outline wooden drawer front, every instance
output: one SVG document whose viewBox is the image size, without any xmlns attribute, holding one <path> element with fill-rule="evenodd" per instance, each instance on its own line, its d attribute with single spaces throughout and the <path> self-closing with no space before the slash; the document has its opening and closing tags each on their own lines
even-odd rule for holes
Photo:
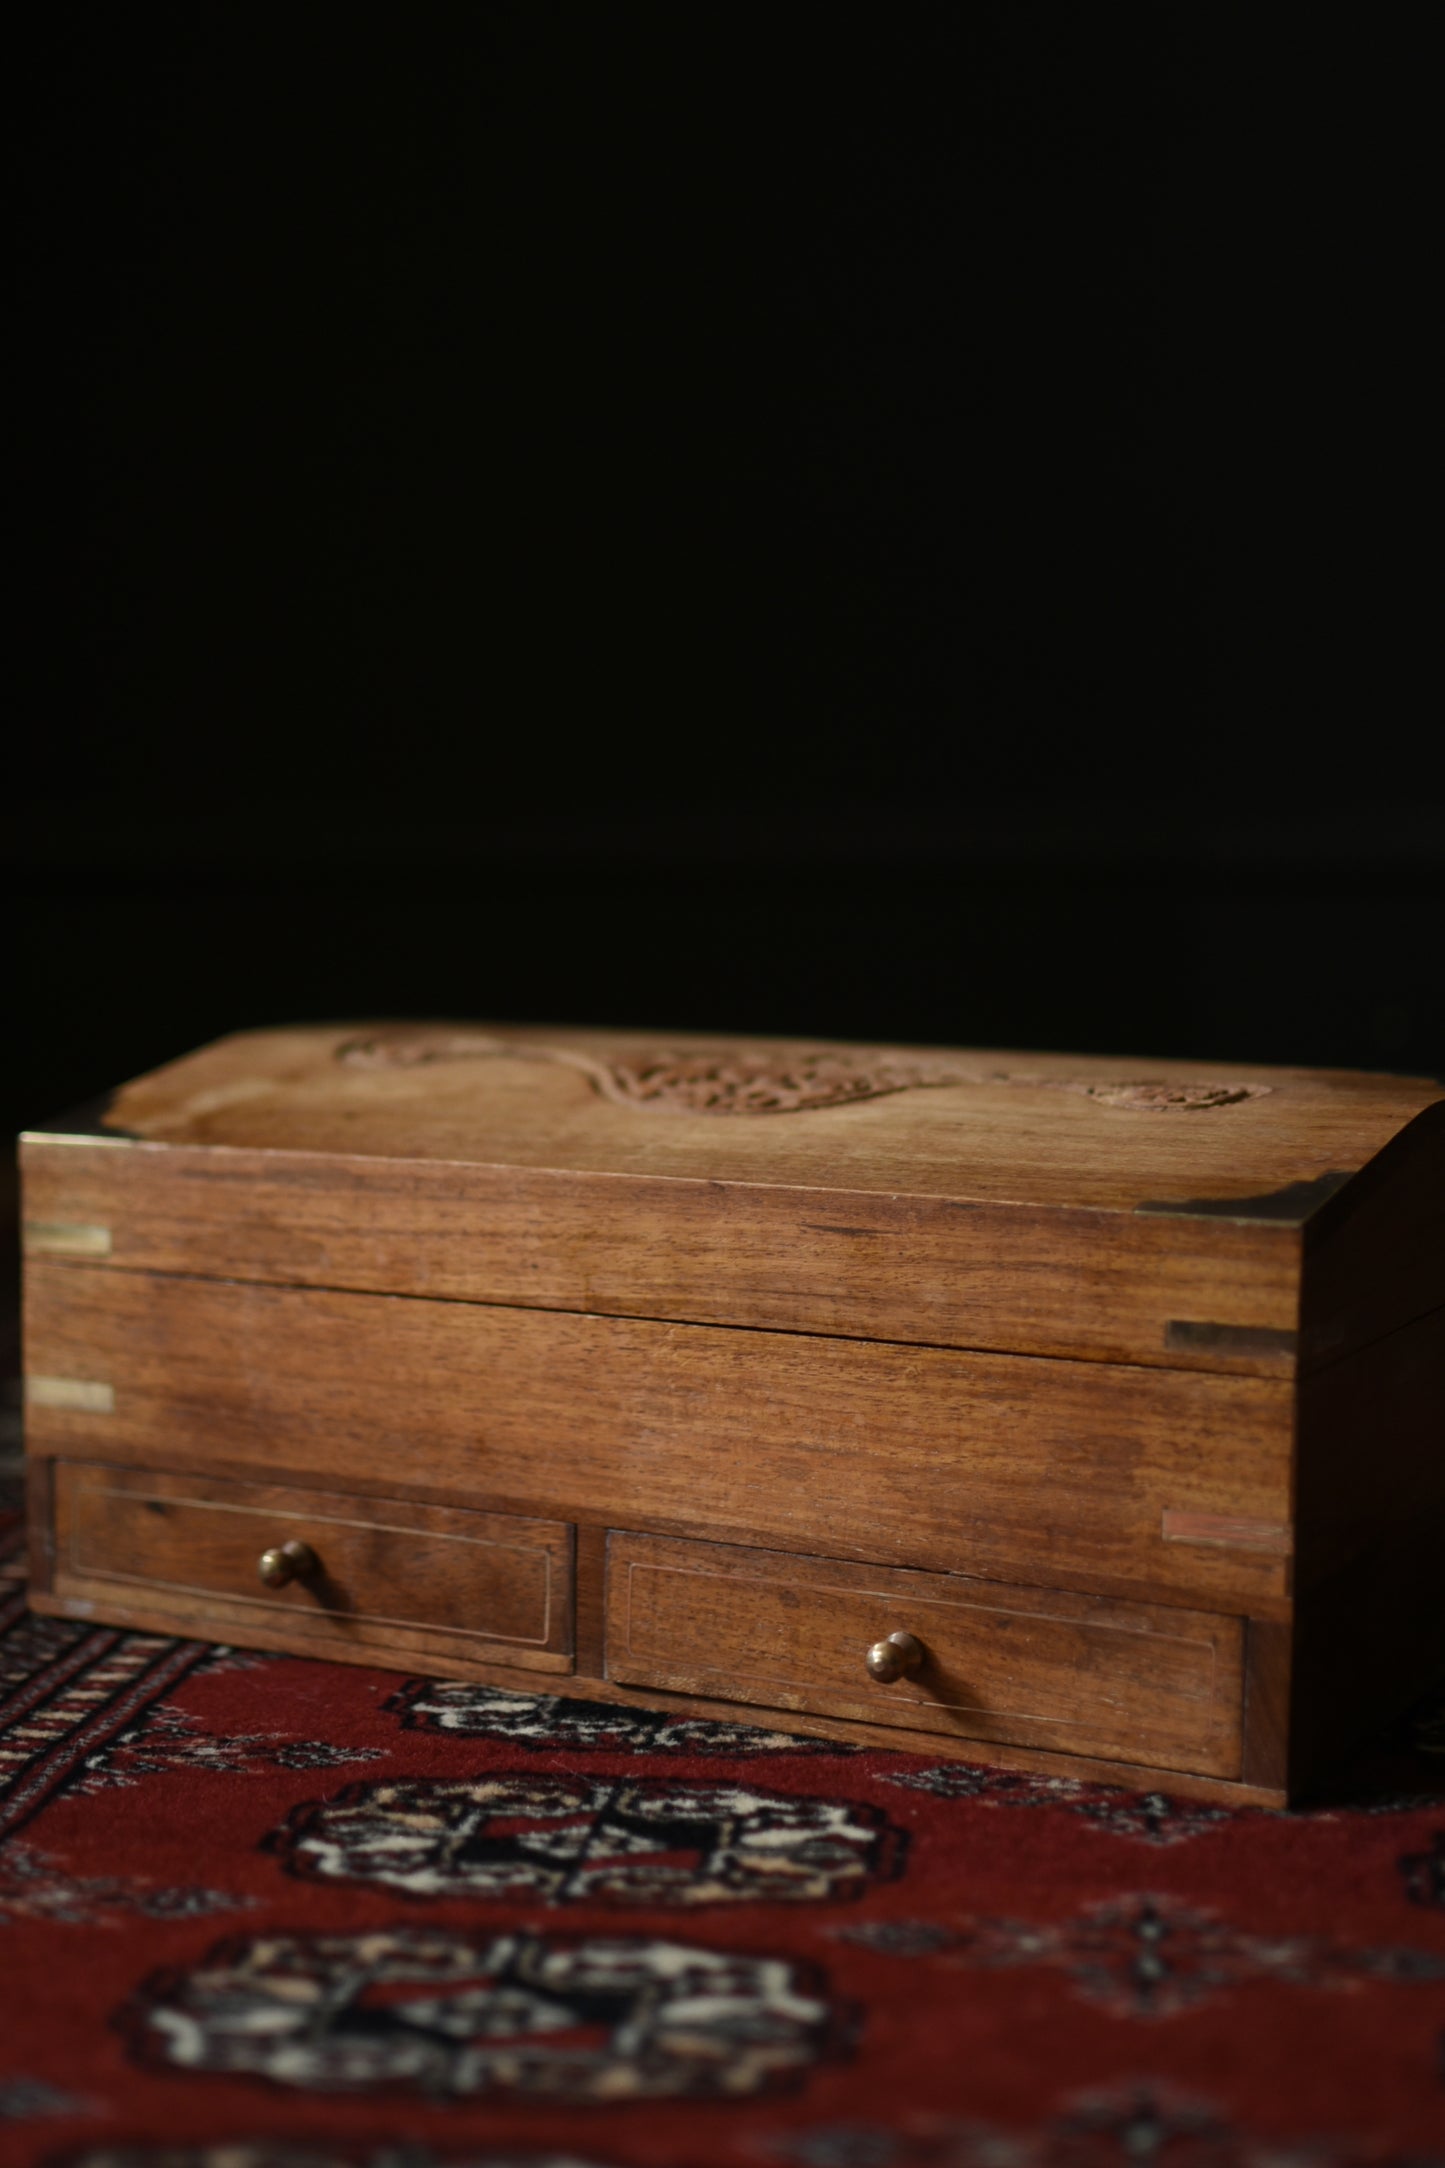
<svg viewBox="0 0 1445 2168">
<path fill-rule="evenodd" d="M 1167 1601 L 1264 1618 L 1288 1615 L 1292 1388 L 1276 1381 L 401 1298 L 172 1279 L 78 1264 L 30 1263 L 26 1270 L 28 1441 L 39 1456 L 201 1468 L 344 1488 L 352 1476 L 532 1515 L 831 1555 Z"/>
<path fill-rule="evenodd" d="M 248 1617 L 383 1649 L 462 1654 L 545 1671 L 570 1670 L 572 1533 L 563 1523 L 397 1503 L 383 1499 L 171 1475 L 108 1466 L 62 1463 L 56 1468 L 56 1596 L 102 1601 L 124 1583 L 127 1601 L 189 1615 L 208 1631 L 234 1617 L 234 1637 L 243 1640 Z M 262 1552 L 291 1540 L 308 1545 L 317 1567 L 282 1587 L 266 1587 L 257 1569 Z"/>
<path fill-rule="evenodd" d="M 609 1538 L 607 1586 L 607 1674 L 617 1681 L 871 1722 L 1230 1777 L 1239 1773 L 1242 1691 L 1242 1625 L 1236 1618 L 989 1582 L 617 1532 Z M 864 1665 L 869 1646 L 899 1629 L 913 1634 L 927 1652 L 921 1672 L 890 1685 L 874 1683 Z"/>
</svg>

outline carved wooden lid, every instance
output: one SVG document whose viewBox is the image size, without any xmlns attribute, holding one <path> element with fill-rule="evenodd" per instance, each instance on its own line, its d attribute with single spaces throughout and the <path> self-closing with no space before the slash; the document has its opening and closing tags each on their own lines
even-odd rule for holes
<svg viewBox="0 0 1445 2168">
<path fill-rule="evenodd" d="M 1125 1211 L 1188 1211 L 1296 1223 L 1445 1092 L 1430 1080 L 1200 1063 L 869 1046 L 690 1035 L 440 1023 L 279 1029 L 231 1036 L 120 1089 L 101 1118 L 107 1131 L 155 1142 L 878 1192 Z"/>
</svg>

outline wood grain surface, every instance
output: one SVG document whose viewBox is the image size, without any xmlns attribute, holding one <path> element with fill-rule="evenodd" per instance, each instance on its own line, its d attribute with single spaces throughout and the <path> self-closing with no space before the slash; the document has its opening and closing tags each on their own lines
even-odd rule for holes
<svg viewBox="0 0 1445 2168">
<path fill-rule="evenodd" d="M 22 1146 L 28 1256 L 40 1260 L 71 1256 L 54 1231 L 83 1225 L 106 1231 L 106 1268 L 795 1331 L 916 1344 L 1036 1353 L 1285 1378 L 1294 1373 L 1300 1248 L 1299 1227 L 859 1192 L 528 1168 L 476 1166 L 303 1152 L 30 1140 Z"/>
<path fill-rule="evenodd" d="M 936 1732 L 1157 1764 L 1227 1777 L 1239 1775 L 1242 1629 L 1238 1619 L 948 1576 L 844 1565 L 830 1560 L 615 1532 L 608 1538 L 607 1671 L 622 1682 Z M 885 1686 L 870 1678 L 863 1663 L 869 1645 L 900 1629 L 916 1637 L 927 1653 L 919 1675 Z"/>
<path fill-rule="evenodd" d="M 1285 1616 L 1290 1561 L 1254 1538 L 1289 1521 L 1293 1397 L 1288 1385 L 1267 1381 L 381 1297 L 263 1288 L 33 1262 L 27 1275 L 27 1368 L 112 1386 L 112 1413 L 44 1405 L 28 1411 L 32 1451 L 68 1457 L 352 1485 L 359 1478 L 440 1500 L 606 1526 L 623 1524 L 856 1558 Z M 1206 1517 L 1207 1540 L 1165 1538 L 1167 1513 Z M 1250 1524 L 1237 1546 L 1212 1532 L 1222 1515 Z"/>
</svg>

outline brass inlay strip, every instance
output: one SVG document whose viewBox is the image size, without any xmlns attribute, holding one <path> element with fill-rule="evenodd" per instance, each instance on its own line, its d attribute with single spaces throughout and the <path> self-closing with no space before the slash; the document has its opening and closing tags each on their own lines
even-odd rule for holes
<svg viewBox="0 0 1445 2168">
<path fill-rule="evenodd" d="M 136 1140 L 131 1135 L 108 1135 L 99 1131 L 24 1130 L 19 1133 L 18 1141 L 22 1144 L 117 1148 L 129 1148 Z"/>
<path fill-rule="evenodd" d="M 24 1225 L 23 1244 L 26 1252 L 69 1257 L 109 1257 L 112 1251 L 111 1229 L 106 1225 L 68 1222 L 27 1221 Z"/>
<path fill-rule="evenodd" d="M 1290 1557 L 1294 1551 L 1293 1531 L 1288 1525 L 1254 1518 L 1165 1509 L 1162 1515 L 1161 1534 L 1162 1540 L 1258 1551 L 1281 1557 Z"/>
<path fill-rule="evenodd" d="M 30 1375 L 26 1381 L 26 1400 L 32 1407 L 100 1413 L 113 1413 L 115 1405 L 114 1387 L 109 1383 L 71 1378 Z"/>
</svg>

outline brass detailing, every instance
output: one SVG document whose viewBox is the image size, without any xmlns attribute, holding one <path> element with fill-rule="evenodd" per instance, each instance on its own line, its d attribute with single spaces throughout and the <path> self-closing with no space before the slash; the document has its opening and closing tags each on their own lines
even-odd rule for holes
<svg viewBox="0 0 1445 2168">
<path fill-rule="evenodd" d="M 1161 1536 L 1163 1541 L 1199 1544 L 1254 1551 L 1285 1558 L 1293 1556 L 1294 1547 L 1293 1532 L 1288 1524 L 1241 1516 L 1222 1515 L 1174 1509 L 1164 1509 L 1161 1521 Z"/>
<path fill-rule="evenodd" d="M 23 1230 L 23 1247 L 26 1253 L 62 1257 L 108 1257 L 112 1250 L 111 1229 L 106 1225 L 64 1222 L 26 1221 Z"/>
<path fill-rule="evenodd" d="M 268 1587 L 281 1588 L 296 1580 L 305 1579 L 317 1573 L 320 1563 L 316 1553 L 304 1542 L 293 1539 L 263 1551 L 258 1562 L 259 1579 Z"/>
<path fill-rule="evenodd" d="M 865 1661 L 869 1676 L 881 1684 L 892 1684 L 905 1677 L 915 1676 L 922 1667 L 926 1653 L 922 1644 L 907 1631 L 896 1631 L 869 1647 Z"/>
<path fill-rule="evenodd" d="M 114 1389 L 109 1383 L 53 1376 L 31 1375 L 26 1379 L 26 1401 L 33 1407 L 94 1413 L 113 1413 L 115 1405 Z"/>
<path fill-rule="evenodd" d="M 1165 1326 L 1163 1343 L 1166 1350 L 1191 1352 L 1196 1350 L 1228 1356 L 1278 1356 L 1288 1361 L 1297 1355 L 1299 1334 L 1295 1329 L 1199 1320 L 1168 1320 Z"/>
<path fill-rule="evenodd" d="M 108 1134 L 98 1130 L 88 1131 L 77 1129 L 73 1131 L 61 1129 L 20 1130 L 17 1141 L 21 1144 L 42 1144 L 47 1147 L 59 1145 L 80 1147 L 127 1148 L 137 1140 L 131 1133 Z"/>
</svg>

